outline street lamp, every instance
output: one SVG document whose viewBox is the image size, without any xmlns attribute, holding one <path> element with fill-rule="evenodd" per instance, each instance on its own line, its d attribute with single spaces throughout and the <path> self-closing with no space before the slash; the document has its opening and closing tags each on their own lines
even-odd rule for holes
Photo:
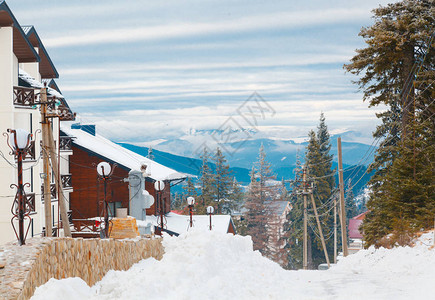
<svg viewBox="0 0 435 300">
<path fill-rule="evenodd" d="M 11 220 L 12 226 L 20 245 L 24 245 L 30 227 L 31 219 L 29 215 L 31 211 L 31 208 L 28 203 L 24 188 L 26 186 L 30 186 L 30 183 L 23 184 L 23 170 L 22 163 L 23 159 L 29 151 L 31 147 L 31 142 L 32 134 L 22 129 L 7 129 L 7 133 L 2 134 L 7 137 L 7 143 L 12 152 L 9 154 L 17 156 L 18 185 L 14 184 L 9 185 L 12 188 L 16 186 L 17 190 L 11 210 L 13 216 Z M 29 218 L 29 223 L 27 227 L 26 233 L 24 233 L 24 219 Z M 19 224 L 18 233 L 13 222 L 16 218 Z"/>
<path fill-rule="evenodd" d="M 190 219 L 190 227 L 193 227 L 193 218 L 192 220 L 193 214 L 193 209 L 195 202 L 195 201 L 194 197 L 190 196 L 188 198 L 187 196 L 187 201 L 189 209 Z"/>
<path fill-rule="evenodd" d="M 164 211 L 163 200 L 161 194 L 165 186 L 164 182 L 160 180 L 156 181 L 155 180 L 154 187 L 157 192 L 160 209 L 160 223 L 158 219 L 157 224 L 160 225 L 161 230 L 161 234 L 163 234 L 164 220 Z"/>
<path fill-rule="evenodd" d="M 209 214 L 209 218 L 210 222 L 209 229 L 212 230 L 212 217 L 211 217 L 214 212 L 214 207 L 212 206 L 208 206 L 207 209 L 207 214 Z"/>
<path fill-rule="evenodd" d="M 113 170 L 109 163 L 105 162 L 100 162 L 97 166 L 97 171 L 100 180 L 103 180 L 104 186 L 104 210 L 103 212 L 105 228 L 104 229 L 104 237 L 107 238 L 109 237 L 109 216 L 108 211 L 107 192 L 107 181 L 110 180 L 110 176 L 112 175 L 114 170 L 116 166 L 116 164 L 114 164 Z"/>
</svg>

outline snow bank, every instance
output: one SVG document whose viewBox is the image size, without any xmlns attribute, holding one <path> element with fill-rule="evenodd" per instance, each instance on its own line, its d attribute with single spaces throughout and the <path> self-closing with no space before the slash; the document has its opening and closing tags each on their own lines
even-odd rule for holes
<svg viewBox="0 0 435 300">
<path fill-rule="evenodd" d="M 406 299 L 431 298 L 435 293 L 435 249 L 427 245 L 434 245 L 429 234 L 423 235 L 413 248 L 407 247 L 391 249 L 373 249 L 363 250 L 342 260 L 328 271 L 285 271 L 273 262 L 261 256 L 258 251 L 252 251 L 252 242 L 250 237 L 235 236 L 212 231 L 193 230 L 176 237 L 165 236 L 163 241 L 166 253 L 161 261 L 153 259 L 142 260 L 127 271 L 109 271 L 105 277 L 93 287 L 88 287 L 80 278 L 72 278 L 61 280 L 52 279 L 46 284 L 38 288 L 32 299 L 158 299 L 350 299 Z"/>
</svg>

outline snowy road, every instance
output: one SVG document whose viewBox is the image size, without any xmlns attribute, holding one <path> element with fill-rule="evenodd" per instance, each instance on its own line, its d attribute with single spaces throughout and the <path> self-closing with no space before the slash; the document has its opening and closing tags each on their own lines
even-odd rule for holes
<svg viewBox="0 0 435 300">
<path fill-rule="evenodd" d="M 435 248 L 420 243 L 412 248 L 408 247 L 392 249 L 363 250 L 340 261 L 338 265 L 327 271 L 287 271 L 252 250 L 251 238 L 213 232 L 191 232 L 176 238 L 165 237 L 164 244 L 166 252 L 162 260 L 148 259 L 140 262 L 127 271 L 110 271 L 102 280 L 92 287 L 88 287 L 85 282 L 78 278 L 59 280 L 52 279 L 42 287 L 38 288 L 33 299 L 60 299 L 86 299 L 432 299 L 435 294 Z M 421 240 L 428 245 L 433 245 L 433 233 L 422 236 Z"/>
</svg>

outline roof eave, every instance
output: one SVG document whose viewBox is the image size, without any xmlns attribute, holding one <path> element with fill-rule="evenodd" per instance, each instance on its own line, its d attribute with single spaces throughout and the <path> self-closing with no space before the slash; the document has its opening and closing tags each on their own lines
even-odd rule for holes
<svg viewBox="0 0 435 300">
<path fill-rule="evenodd" d="M 40 57 L 28 39 L 12 12 L 4 0 L 0 4 L 0 12 L 3 11 L 9 15 L 10 21 L 6 26 L 13 26 L 15 33 L 19 34 L 18 36 L 14 34 L 14 37 L 22 38 L 22 40 L 27 47 L 26 55 L 19 55 L 18 49 L 15 46 L 16 44 L 14 39 L 14 48 L 13 50 L 18 59 L 18 62 L 40 62 L 41 58 Z M 5 25 L 4 24 L 0 24 L 0 27 Z"/>
<path fill-rule="evenodd" d="M 50 71 L 48 72 L 41 73 L 41 69 L 44 69 L 40 67 L 40 74 L 42 79 L 48 79 L 59 78 L 59 74 L 52 61 L 47 51 L 34 26 L 31 26 L 31 28 L 27 33 L 26 35 L 30 43 L 30 38 L 33 34 L 34 35 L 37 41 L 37 45 L 31 45 L 34 47 L 38 46 L 46 59 L 47 66 L 49 67 Z M 41 58 L 40 64 L 46 63 L 45 62 L 45 61 Z"/>
</svg>

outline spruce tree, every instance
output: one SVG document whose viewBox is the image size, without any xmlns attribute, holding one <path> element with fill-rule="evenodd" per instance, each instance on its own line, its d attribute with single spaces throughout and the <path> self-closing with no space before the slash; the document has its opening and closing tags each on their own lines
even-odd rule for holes
<svg viewBox="0 0 435 300">
<path fill-rule="evenodd" d="M 196 198 L 195 209 L 198 214 L 206 214 L 206 207 L 214 204 L 213 190 L 213 186 L 214 180 L 212 171 L 210 167 L 210 155 L 205 146 L 203 152 L 200 157 L 202 161 L 200 172 L 200 176 L 199 180 L 200 190 L 198 194 L 198 200 Z"/>
<path fill-rule="evenodd" d="M 213 176 L 213 180 L 212 189 L 213 197 L 217 203 L 217 209 L 216 213 L 219 214 L 225 213 L 230 215 L 232 206 L 230 202 L 229 196 L 231 189 L 231 180 L 228 162 L 219 147 L 216 149 L 216 153 L 212 160 L 215 166 Z"/>
<path fill-rule="evenodd" d="M 434 41 L 435 6 L 432 0 L 405 0 L 373 10 L 375 23 L 371 26 L 361 30 L 360 35 L 366 40 L 367 48 L 358 49 L 350 64 L 345 65 L 346 70 L 361 76 L 357 83 L 364 94 L 364 100 L 368 100 L 370 106 L 384 104 L 388 107 L 386 111 L 377 115 L 382 121 L 374 133 L 374 137 L 382 140 L 369 171 L 374 170 L 374 175 L 370 181 L 371 193 L 367 206 L 369 211 L 363 223 L 366 245 L 379 244 L 385 235 L 407 227 L 416 230 L 420 227 L 425 227 L 425 212 L 433 215 L 434 197 L 428 192 L 433 191 L 433 180 L 417 177 L 414 166 L 421 166 L 419 175 L 433 176 L 433 147 L 432 149 L 435 124 L 433 103 L 434 93 L 433 82 L 435 78 L 434 65 L 435 60 Z"/>
<path fill-rule="evenodd" d="M 244 193 L 241 186 L 240 185 L 237 181 L 235 177 L 232 179 L 231 190 L 228 197 L 230 201 L 230 209 L 231 213 L 235 212 L 239 212 L 240 213 L 244 198 Z"/>
<path fill-rule="evenodd" d="M 286 218 L 286 222 L 284 226 L 286 242 L 285 248 L 288 252 L 287 259 L 288 263 L 286 267 L 288 269 L 301 269 L 303 265 L 302 257 L 303 249 L 303 201 L 302 196 L 297 193 L 297 191 L 300 187 L 302 176 L 302 167 L 301 162 L 297 156 L 296 163 L 296 168 L 295 179 L 291 182 L 290 187 L 292 192 L 289 196 L 289 200 L 291 209 Z"/>
<path fill-rule="evenodd" d="M 331 148 L 329 132 L 325 123 L 325 118 L 322 112 L 316 134 L 312 129 L 309 133 L 309 138 L 305 158 L 309 177 L 313 178 L 315 185 L 314 195 L 313 196 L 317 206 L 321 224 L 329 257 L 332 261 L 333 249 L 333 239 L 330 237 L 333 229 L 333 217 L 331 208 L 332 204 L 331 198 L 335 183 L 334 180 L 334 171 L 332 168 L 332 155 L 328 154 Z M 308 263 L 310 268 L 315 268 L 321 263 L 325 262 L 323 248 L 318 234 L 312 231 L 317 231 L 316 221 L 313 217 L 312 207 L 309 211 L 309 225 L 309 250 Z M 309 208 L 311 202 L 308 198 Z"/>
</svg>

